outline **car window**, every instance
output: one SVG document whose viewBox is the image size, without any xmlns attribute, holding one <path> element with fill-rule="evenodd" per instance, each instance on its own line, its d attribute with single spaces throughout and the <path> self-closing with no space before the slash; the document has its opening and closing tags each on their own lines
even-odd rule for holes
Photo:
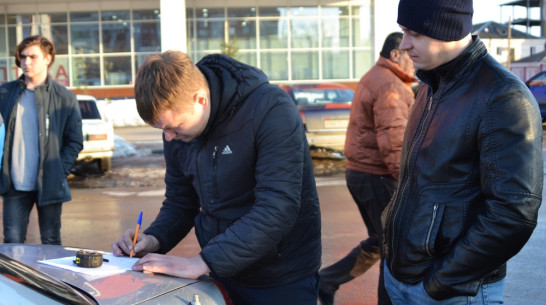
<svg viewBox="0 0 546 305">
<path fill-rule="evenodd" d="M 101 116 L 95 102 L 91 100 L 80 100 L 79 102 L 82 119 L 101 119 Z"/>
<path fill-rule="evenodd" d="M 293 92 L 294 99 L 298 105 L 321 105 L 333 103 L 344 103 L 351 102 L 354 94 L 351 90 L 333 89 L 306 88 L 304 89 L 294 89 Z"/>
</svg>

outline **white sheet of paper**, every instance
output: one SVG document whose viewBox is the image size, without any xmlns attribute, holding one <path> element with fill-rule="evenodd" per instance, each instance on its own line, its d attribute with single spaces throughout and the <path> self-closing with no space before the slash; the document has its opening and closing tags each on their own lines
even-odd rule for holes
<svg viewBox="0 0 546 305">
<path fill-rule="evenodd" d="M 118 257 L 109 254 L 105 254 L 102 258 L 110 260 L 107 262 L 103 262 L 101 267 L 93 268 L 88 268 L 78 267 L 74 262 L 75 256 L 47 260 L 39 261 L 41 263 L 50 265 L 75 272 L 93 276 L 106 276 L 121 273 L 132 270 L 132 266 L 137 262 L 139 258 L 132 258 L 124 256 Z"/>
</svg>

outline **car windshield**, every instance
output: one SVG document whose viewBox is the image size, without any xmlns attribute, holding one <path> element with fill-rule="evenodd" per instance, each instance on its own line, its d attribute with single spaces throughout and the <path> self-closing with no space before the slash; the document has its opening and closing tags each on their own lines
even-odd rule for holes
<svg viewBox="0 0 546 305">
<path fill-rule="evenodd" d="M 79 102 L 82 119 L 101 119 L 101 116 L 99 111 L 95 102 L 91 100 L 80 100 Z"/>
<path fill-rule="evenodd" d="M 98 304 L 94 299 L 89 296 L 62 282 L 56 280 L 43 273 L 0 253 L 0 274 L 53 299 L 65 304 Z"/>
<path fill-rule="evenodd" d="M 298 89 L 300 88 L 292 90 L 294 99 L 298 105 L 321 105 L 333 103 L 347 103 L 351 102 L 354 94 L 352 90 L 333 89 L 311 88 Z"/>
</svg>

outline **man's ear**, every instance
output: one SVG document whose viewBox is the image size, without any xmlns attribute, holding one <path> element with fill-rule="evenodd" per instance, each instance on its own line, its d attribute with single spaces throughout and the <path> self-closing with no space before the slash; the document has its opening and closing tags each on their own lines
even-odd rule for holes
<svg viewBox="0 0 546 305">
<path fill-rule="evenodd" d="M 399 60 L 400 55 L 400 51 L 396 49 L 392 49 L 394 50 L 391 50 L 389 56 L 390 54 L 390 60 L 394 62 L 398 62 Z"/>
<path fill-rule="evenodd" d="M 51 60 L 52 58 L 51 54 L 47 54 L 44 58 L 48 68 L 49 68 L 51 64 Z"/>
<path fill-rule="evenodd" d="M 194 102 L 198 103 L 203 106 L 207 106 L 209 104 L 209 100 L 208 95 L 205 90 L 200 90 L 196 92 L 195 92 L 193 97 L 194 101 Z"/>
</svg>

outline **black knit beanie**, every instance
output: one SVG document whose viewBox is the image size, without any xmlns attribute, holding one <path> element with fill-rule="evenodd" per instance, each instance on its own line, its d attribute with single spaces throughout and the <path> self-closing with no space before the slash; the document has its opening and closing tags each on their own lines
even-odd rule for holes
<svg viewBox="0 0 546 305">
<path fill-rule="evenodd" d="M 473 0 L 400 0 L 398 8 L 398 16 L 397 23 L 413 31 L 432 38 L 444 41 L 457 41 L 462 39 L 472 31 Z"/>
</svg>

